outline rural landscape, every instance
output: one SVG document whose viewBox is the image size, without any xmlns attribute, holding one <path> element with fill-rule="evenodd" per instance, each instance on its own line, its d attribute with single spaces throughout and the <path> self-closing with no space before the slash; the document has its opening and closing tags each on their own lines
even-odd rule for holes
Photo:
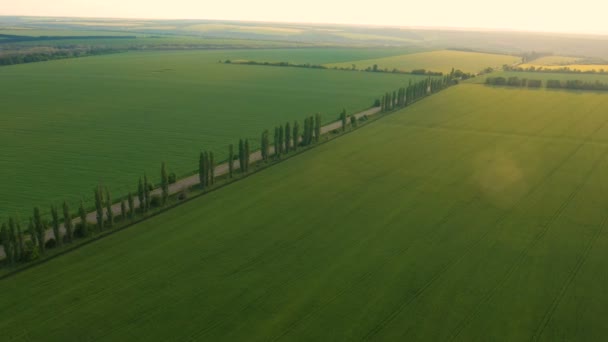
<svg viewBox="0 0 608 342">
<path fill-rule="evenodd" d="M 0 10 L 0 180 L 0 324 L 0 341 L 601 341 L 608 336 L 608 173 L 608 34 L 411 26 L 406 20 L 400 25 L 366 25 L 242 20 L 105 18 L 11 13 Z"/>
</svg>

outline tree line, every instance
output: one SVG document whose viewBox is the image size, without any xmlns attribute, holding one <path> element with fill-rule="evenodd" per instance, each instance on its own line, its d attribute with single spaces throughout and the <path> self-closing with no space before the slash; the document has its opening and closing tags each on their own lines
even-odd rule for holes
<svg viewBox="0 0 608 342">
<path fill-rule="evenodd" d="M 603 69 L 603 68 L 587 70 L 583 70 L 572 68 L 565 66 L 558 68 L 548 68 L 540 66 L 536 67 L 532 66 L 525 68 L 518 66 L 510 66 L 506 65 L 502 67 L 504 71 L 521 72 L 527 72 L 550 73 L 555 73 L 578 74 L 599 74 L 603 75 L 608 74 L 608 70 Z"/>
<path fill-rule="evenodd" d="M 45 254 L 48 249 L 71 244 L 80 238 L 86 238 L 95 233 L 99 234 L 114 227 L 117 222 L 132 222 L 139 216 L 144 215 L 153 209 L 165 206 L 169 203 L 170 185 L 176 181 L 176 174 L 168 172 L 166 164 L 162 162 L 160 170 L 160 194 L 153 194 L 154 187 L 146 174 L 139 178 L 136 192 L 130 192 L 117 202 L 113 201 L 109 188 L 98 185 L 93 189 L 95 223 L 87 221 L 88 211 L 82 199 L 76 214 L 72 214 L 69 204 L 65 200 L 60 209 L 54 204 L 50 206 L 50 220 L 46 220 L 42 217 L 40 207 L 35 206 L 25 228 L 18 216 L 12 216 L 0 225 L 0 243 L 4 248 L 6 256 L 5 264 L 10 265 L 35 260 Z M 282 155 L 296 151 L 300 148 L 312 145 L 321 141 L 322 127 L 322 115 L 318 113 L 305 118 L 301 130 L 299 121 L 275 126 L 272 146 L 268 129 L 262 132 L 260 140 L 261 161 L 280 160 Z M 392 92 L 387 92 L 382 98 L 375 101 L 374 105 L 381 107 L 382 113 L 406 106 L 424 97 L 437 92 L 458 82 L 449 75 L 444 77 L 435 79 L 430 78 L 409 85 Z M 239 173 L 246 174 L 250 171 L 251 161 L 251 147 L 248 139 L 239 139 L 237 152 L 231 143 L 228 147 L 228 171 L 226 176 L 229 181 L 236 175 L 235 162 L 238 161 Z M 198 172 L 200 189 L 204 191 L 216 185 L 216 160 L 213 152 L 204 150 L 199 153 Z M 349 117 L 344 109 L 339 116 L 343 132 L 349 123 L 353 128 L 358 126 L 357 119 L 353 114 Z M 119 215 L 112 209 L 115 204 L 121 205 Z M 52 228 L 52 237 L 47 239 L 47 229 Z M 79 222 L 75 224 L 74 218 L 79 218 Z M 135 201 L 136 197 L 139 203 L 137 207 Z"/>
<path fill-rule="evenodd" d="M 360 69 L 354 64 L 350 67 L 340 67 L 336 66 L 332 67 L 328 67 L 323 65 L 313 64 L 307 63 L 301 64 L 286 62 L 270 62 L 248 61 L 232 61 L 228 59 L 220 62 L 226 64 L 253 65 L 264 66 L 287 67 L 293 67 L 300 68 L 341 70 L 342 71 L 358 71 L 380 73 L 409 74 L 414 75 L 439 76 L 444 76 L 443 72 L 432 71 L 423 69 L 415 69 L 411 71 L 405 71 L 394 68 L 391 69 L 387 68 L 382 68 L 375 64 L 373 66 L 369 66 L 364 69 Z M 452 78 L 468 79 L 475 76 L 474 74 L 452 69 L 450 74 Z"/>
<path fill-rule="evenodd" d="M 110 48 L 70 48 L 68 49 L 61 49 L 56 51 L 42 52 L 19 53 L 15 53 L 3 55 L 0 55 L 0 66 L 30 63 L 54 60 L 59 59 L 73 58 L 107 54 L 122 52 L 118 50 Z"/>
<path fill-rule="evenodd" d="M 485 82 L 487 85 L 502 86 L 519 87 L 538 88 L 542 88 L 542 80 L 530 79 L 514 77 L 504 78 L 506 77 L 488 77 Z"/>
<path fill-rule="evenodd" d="M 603 91 L 608 91 L 608 83 L 604 83 L 599 81 L 590 82 L 586 82 L 581 80 L 567 80 L 563 81 L 557 80 L 548 80 L 546 88 L 551 89 L 563 89 L 580 90 Z"/>
</svg>

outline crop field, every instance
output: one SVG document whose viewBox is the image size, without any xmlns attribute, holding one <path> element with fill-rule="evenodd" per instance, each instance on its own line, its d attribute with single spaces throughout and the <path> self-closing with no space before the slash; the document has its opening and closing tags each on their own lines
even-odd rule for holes
<svg viewBox="0 0 608 342">
<path fill-rule="evenodd" d="M 581 58 L 574 57 L 560 56 L 547 56 L 539 58 L 532 61 L 530 61 L 530 65 L 549 66 L 556 66 L 572 64 L 576 64 L 577 61 L 581 60 Z"/>
<path fill-rule="evenodd" d="M 336 66 L 341 67 L 349 67 L 354 64 L 359 69 L 364 69 L 371 67 L 375 64 L 381 69 L 410 71 L 418 69 L 424 69 L 437 72 L 449 72 L 453 68 L 459 69 L 465 72 L 479 72 L 488 67 L 501 67 L 506 64 L 511 65 L 518 62 L 520 58 L 513 56 L 459 51 L 441 50 L 439 51 L 424 52 L 406 55 L 372 59 L 351 61 L 343 63 L 334 63 L 327 65 L 330 67 Z"/>
<path fill-rule="evenodd" d="M 498 89 L 465 83 L 424 100 L 404 110 L 237 183 L 186 204 L 122 232 L 0 282 L 0 293 L 12 293 L 0 298 L 0 329 L 6 341 L 141 340 L 267 341 L 272 340 L 340 341 L 365 340 L 417 341 L 562 340 L 602 340 L 608 332 L 604 322 L 608 314 L 608 256 L 608 195 L 608 97 L 599 94 Z"/>
<path fill-rule="evenodd" d="M 525 69 L 532 67 L 552 70 L 567 68 L 566 67 L 572 70 L 576 70 L 585 72 L 588 71 L 604 72 L 604 71 L 608 72 L 608 64 L 578 64 L 556 65 L 552 65 L 546 66 L 548 65 L 527 64 L 523 64 L 518 66 Z"/>
<path fill-rule="evenodd" d="M 165 161 L 178 176 L 196 170 L 200 149 L 216 151 L 217 161 L 226 158 L 229 143 L 238 143 L 238 138 L 249 138 L 256 147 L 261 131 L 320 112 L 326 122 L 335 120 L 343 107 L 350 113 L 371 107 L 375 99 L 385 92 L 407 84 L 412 77 L 404 75 L 386 75 L 337 71 L 220 64 L 219 60 L 245 58 L 260 60 L 270 59 L 304 61 L 317 53 L 316 61 L 321 62 L 350 58 L 357 53 L 342 49 L 333 56 L 329 50 L 301 50 L 212 51 L 128 53 L 0 67 L 0 102 L 2 106 L 0 120 L 0 179 L 10 179 L 2 189 L 3 196 L 0 202 L 0 217 L 16 213 L 29 215 L 33 206 L 38 205 L 45 209 L 51 204 L 68 199 L 72 204 L 92 198 L 92 189 L 98 182 L 108 186 L 116 197 L 134 190 L 138 179 L 145 171 L 156 183 L 161 161 Z"/>
</svg>

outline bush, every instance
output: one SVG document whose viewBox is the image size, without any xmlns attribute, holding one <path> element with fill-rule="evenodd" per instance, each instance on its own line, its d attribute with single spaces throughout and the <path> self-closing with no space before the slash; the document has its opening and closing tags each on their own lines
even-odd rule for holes
<svg viewBox="0 0 608 342">
<path fill-rule="evenodd" d="M 152 208 L 159 207 L 162 205 L 162 200 L 160 195 L 154 195 L 151 197 L 150 204 L 150 205 Z"/>
<path fill-rule="evenodd" d="M 88 229 L 88 225 L 83 225 L 82 223 L 78 223 L 75 228 L 74 231 L 74 236 L 78 238 L 82 238 L 88 236 L 86 229 L 87 231 Z"/>
<path fill-rule="evenodd" d="M 26 241 L 26 243 L 23 258 L 24 261 L 32 261 L 38 259 L 40 256 L 39 250 L 38 246 L 34 244 L 31 240 Z"/>
<path fill-rule="evenodd" d="M 177 179 L 176 178 L 176 174 L 174 173 L 170 173 L 168 177 L 168 180 L 169 184 L 173 184 L 175 183 Z"/>
<path fill-rule="evenodd" d="M 177 199 L 181 201 L 186 199 L 188 198 L 188 194 L 186 190 L 182 190 L 177 196 Z"/>
<path fill-rule="evenodd" d="M 375 107 L 379 107 L 381 106 L 381 102 L 380 99 L 376 99 L 374 102 L 373 106 Z"/>
<path fill-rule="evenodd" d="M 46 249 L 50 249 L 55 248 L 57 244 L 55 239 L 53 238 L 52 238 L 45 242 L 45 247 Z"/>
</svg>

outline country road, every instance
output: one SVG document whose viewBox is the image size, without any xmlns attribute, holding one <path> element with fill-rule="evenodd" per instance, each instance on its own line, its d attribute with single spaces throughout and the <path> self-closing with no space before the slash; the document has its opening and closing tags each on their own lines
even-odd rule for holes
<svg viewBox="0 0 608 342">
<path fill-rule="evenodd" d="M 174 194 L 195 185 L 199 184 L 199 175 L 196 174 L 191 176 L 177 180 L 175 183 L 169 185 L 169 194 Z M 321 133 L 324 134 L 331 131 L 342 128 L 342 122 L 339 120 L 326 125 L 321 128 Z M 353 115 L 358 119 L 364 116 L 370 116 L 376 114 L 381 111 L 380 107 L 375 107 Z M 228 162 L 215 166 L 215 177 L 227 174 L 229 170 Z M 261 160 L 261 151 L 258 150 L 250 154 L 250 162 L 255 162 Z M 115 204 L 111 207 L 112 211 L 116 215 L 121 215 L 121 202 Z M 96 223 L 96 212 L 94 211 L 87 214 L 87 222 Z M 47 229 L 45 239 L 46 240 L 54 238 L 54 233 L 52 229 Z M 161 195 L 161 190 L 159 187 L 151 191 L 151 195 Z M 0 245 L 0 259 L 5 259 L 4 247 Z M 135 207 L 139 208 L 139 200 L 136 196 L 134 199 Z M 73 221 L 74 225 L 80 223 L 80 218 L 75 218 Z M 62 223 L 60 230 L 61 234 L 65 234 L 65 229 Z M 239 169 L 238 161 L 234 163 L 234 170 Z M 274 146 L 270 146 L 270 154 L 274 154 Z M 104 207 L 104 219 L 107 211 Z"/>
</svg>

